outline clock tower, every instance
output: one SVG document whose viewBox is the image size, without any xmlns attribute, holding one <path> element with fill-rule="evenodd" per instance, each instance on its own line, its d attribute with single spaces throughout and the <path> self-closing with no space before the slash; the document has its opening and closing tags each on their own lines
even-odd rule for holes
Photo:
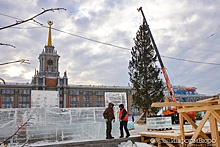
<svg viewBox="0 0 220 147">
<path fill-rule="evenodd" d="M 59 66 L 59 59 L 60 57 L 52 44 L 51 25 L 52 27 L 53 23 L 52 21 L 48 21 L 49 29 L 48 38 L 48 42 L 45 46 L 42 52 L 39 56 L 38 58 L 39 60 L 39 72 L 38 70 L 36 71 L 35 69 L 35 74 L 32 81 L 32 84 L 34 84 L 36 90 L 60 90 L 60 88 L 67 86 L 68 82 L 67 83 L 68 80 L 66 72 L 64 72 L 64 74 L 63 78 L 60 77 Z"/>
</svg>

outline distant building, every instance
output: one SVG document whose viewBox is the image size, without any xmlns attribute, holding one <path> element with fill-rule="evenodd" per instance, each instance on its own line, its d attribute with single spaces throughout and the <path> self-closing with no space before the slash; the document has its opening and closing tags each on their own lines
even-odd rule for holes
<svg viewBox="0 0 220 147">
<path fill-rule="evenodd" d="M 52 46 L 51 25 L 54 23 L 50 21 L 48 22 L 49 26 L 48 43 L 43 50 L 39 55 L 39 70 L 35 70 L 35 73 L 32 79 L 31 83 L 0 83 L 0 108 L 31 108 L 31 90 L 42 90 L 59 91 L 59 107 L 62 108 L 85 107 L 105 107 L 105 92 L 122 92 L 126 93 L 129 113 L 138 112 L 137 108 L 131 107 L 132 101 L 132 86 L 105 86 L 83 85 L 69 85 L 68 80 L 67 71 L 64 72 L 63 76 L 60 76 L 59 67 L 59 59 L 60 57 L 57 53 L 54 46 Z M 195 88 L 190 90 L 183 87 L 173 86 L 174 92 L 178 101 L 195 101 L 206 98 L 211 96 L 200 95 L 196 93 Z M 167 93 L 165 90 L 165 96 Z"/>
<path fill-rule="evenodd" d="M 197 93 L 196 90 L 198 88 L 192 87 L 178 86 L 174 86 L 172 87 L 177 101 L 180 102 L 195 102 L 201 100 L 208 99 L 206 98 L 210 98 L 213 96 L 210 96 L 202 94 Z M 169 97 L 169 93 L 166 89 L 165 93 L 165 97 Z"/>
<path fill-rule="evenodd" d="M 32 79 L 31 83 L 8 83 L 6 80 L 6 84 L 0 83 L 0 108 L 31 108 L 31 90 L 42 90 L 59 91 L 60 101 L 60 108 L 86 107 L 104 107 L 105 103 L 105 92 L 125 92 L 126 94 L 128 103 L 131 104 L 131 86 L 104 86 L 82 85 L 69 85 L 68 80 L 67 71 L 64 72 L 63 76 L 60 76 L 59 67 L 59 60 L 60 56 L 57 53 L 54 46 L 52 46 L 51 26 L 54 22 L 48 21 L 49 26 L 48 43 L 38 57 L 39 61 L 39 70 L 35 70 L 35 73 Z M 130 105 L 128 107 L 130 110 Z"/>
</svg>

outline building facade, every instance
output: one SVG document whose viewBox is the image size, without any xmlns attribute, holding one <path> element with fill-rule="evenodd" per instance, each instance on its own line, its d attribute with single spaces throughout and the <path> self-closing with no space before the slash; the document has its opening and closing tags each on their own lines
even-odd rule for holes
<svg viewBox="0 0 220 147">
<path fill-rule="evenodd" d="M 35 70 L 35 74 L 32 78 L 31 83 L 10 83 L 6 82 L 5 84 L 0 82 L 0 108 L 31 108 L 31 90 L 42 90 L 59 91 L 60 104 L 59 102 L 60 109 L 61 108 L 86 107 L 105 107 L 105 92 L 121 92 L 126 93 L 129 111 L 131 106 L 131 101 L 132 95 L 130 86 L 104 86 L 82 85 L 70 85 L 68 82 L 68 78 L 66 70 L 61 77 L 59 70 L 59 61 L 60 57 L 52 44 L 51 27 L 53 23 L 52 21 L 48 21 L 49 26 L 48 41 L 47 45 L 45 46 L 43 50 L 39 55 L 38 60 L 39 58 L 39 69 Z"/>
</svg>

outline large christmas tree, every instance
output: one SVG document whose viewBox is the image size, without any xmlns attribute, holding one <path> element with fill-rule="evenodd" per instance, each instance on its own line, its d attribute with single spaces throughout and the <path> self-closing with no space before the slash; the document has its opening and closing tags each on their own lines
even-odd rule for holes
<svg viewBox="0 0 220 147">
<path fill-rule="evenodd" d="M 159 77 L 160 73 L 160 68 L 158 68 L 156 64 L 157 58 L 155 51 L 152 45 L 150 35 L 148 29 L 148 27 L 144 24 L 140 26 L 140 27 L 136 34 L 136 38 L 134 40 L 135 46 L 133 47 L 131 52 L 132 56 L 131 60 L 129 62 L 129 70 L 130 80 L 133 85 L 134 90 L 135 92 L 133 95 L 133 105 L 139 108 L 147 110 L 151 109 L 152 113 L 158 110 L 155 108 L 151 108 L 151 104 L 154 102 L 159 102 L 163 101 L 164 97 L 164 92 L 163 94 L 164 86 L 164 85 L 161 78 Z"/>
</svg>

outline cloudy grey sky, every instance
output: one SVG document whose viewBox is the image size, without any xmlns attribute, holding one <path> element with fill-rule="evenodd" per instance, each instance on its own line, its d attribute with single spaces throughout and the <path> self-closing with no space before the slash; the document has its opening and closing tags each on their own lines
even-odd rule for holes
<svg viewBox="0 0 220 147">
<path fill-rule="evenodd" d="M 128 69 L 129 60 L 131 59 L 130 50 L 134 45 L 133 40 L 139 27 L 142 22 L 142 16 L 140 12 L 138 14 L 137 8 L 142 6 L 144 12 L 165 66 L 169 75 L 172 85 L 179 85 L 183 86 L 196 87 L 199 93 L 212 95 L 220 93 L 220 82 L 219 78 L 220 74 L 220 51 L 219 47 L 220 37 L 220 0 L 184 0 L 182 1 L 176 0 L 79 0 L 22 0 L 0 0 L 0 27 L 6 26 L 15 23 L 16 20 L 24 20 L 33 16 L 43 11 L 42 8 L 46 9 L 53 8 L 65 8 L 66 11 L 63 10 L 45 13 L 35 19 L 47 27 L 47 20 L 51 20 L 55 23 L 51 26 L 57 30 L 52 30 L 52 42 L 60 56 L 60 75 L 63 76 L 63 72 L 66 71 L 69 79 L 69 84 L 79 85 L 86 85 L 127 86 L 129 82 Z M 39 68 L 38 57 L 47 43 L 48 28 L 39 26 L 31 21 L 8 29 L 0 30 L 0 43 L 7 43 L 17 47 L 0 46 L 0 63 L 23 59 L 29 60 L 31 64 L 12 64 L 1 66 L 0 71 L 0 77 L 7 82 L 16 82 L 23 83 L 30 82 L 36 68 Z M 77 35 L 98 41 L 122 47 L 122 48 L 115 47 L 102 44 L 77 37 Z"/>
</svg>

